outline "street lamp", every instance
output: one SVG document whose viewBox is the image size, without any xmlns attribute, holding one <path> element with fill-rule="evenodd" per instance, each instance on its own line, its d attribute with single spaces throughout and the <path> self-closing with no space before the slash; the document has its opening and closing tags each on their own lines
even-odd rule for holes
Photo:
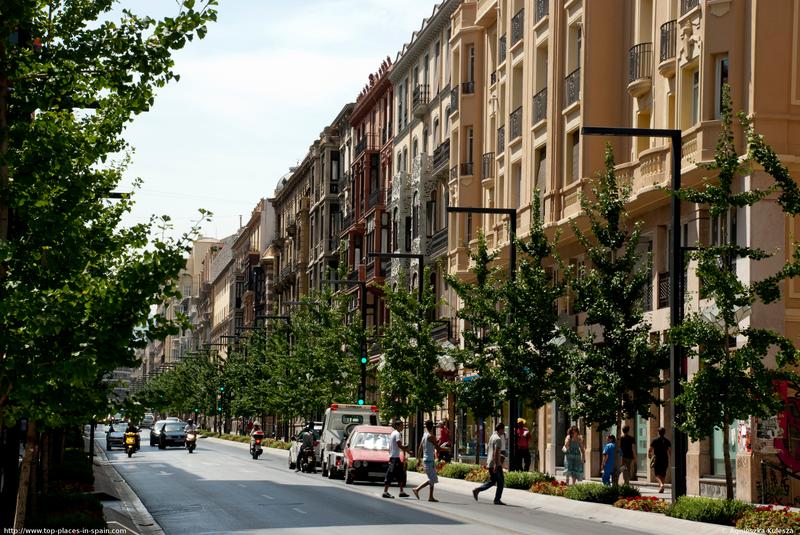
<svg viewBox="0 0 800 535">
<path fill-rule="evenodd" d="M 516 246 L 517 224 L 516 220 L 517 210 L 512 208 L 467 207 L 448 207 L 446 212 L 451 213 L 484 214 L 505 215 L 509 217 L 510 235 L 510 280 L 514 281 L 516 277 Z M 515 391 L 508 391 L 509 407 L 509 465 L 510 467 L 516 463 L 517 456 L 516 452 L 517 448 L 515 426 L 518 415 L 517 399 Z"/>
<path fill-rule="evenodd" d="M 591 135 L 669 138 L 671 143 L 671 178 L 673 194 L 671 202 L 672 227 L 670 269 L 670 328 L 675 328 L 682 322 L 683 314 L 683 248 L 681 244 L 681 220 L 680 200 L 675 194 L 681 189 L 681 130 L 666 129 L 600 127 L 583 126 L 580 135 Z M 675 399 L 682 391 L 680 380 L 684 377 L 681 348 L 673 340 L 670 350 L 670 383 L 671 397 L 669 406 L 672 417 L 673 446 L 671 463 L 672 467 L 672 475 L 671 496 L 673 501 L 686 494 L 686 457 L 688 446 L 686 435 L 676 427 L 677 415 Z"/>
<path fill-rule="evenodd" d="M 362 281 L 345 279 L 331 279 L 326 282 L 330 284 L 357 284 L 360 288 L 360 311 L 363 337 L 361 342 L 359 363 L 360 361 L 360 383 L 358 393 L 358 405 L 364 405 L 366 400 L 366 366 L 368 361 L 366 341 L 366 330 L 367 326 L 366 307 L 366 282 Z"/>
</svg>

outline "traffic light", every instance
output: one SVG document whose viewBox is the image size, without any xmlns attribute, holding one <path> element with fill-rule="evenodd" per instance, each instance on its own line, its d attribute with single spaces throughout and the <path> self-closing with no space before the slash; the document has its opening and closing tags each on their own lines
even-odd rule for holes
<svg viewBox="0 0 800 535">
<path fill-rule="evenodd" d="M 365 403 L 365 386 L 362 382 L 359 386 L 358 393 L 358 405 L 364 405 Z"/>
<path fill-rule="evenodd" d="M 365 348 L 362 348 L 360 360 L 360 382 L 358 392 L 358 405 L 365 405 L 365 393 L 366 373 L 366 369 L 368 361 L 368 356 Z"/>
<path fill-rule="evenodd" d="M 224 392 L 225 388 L 225 386 L 223 385 L 221 386 L 220 386 L 219 390 L 221 393 Z"/>
</svg>

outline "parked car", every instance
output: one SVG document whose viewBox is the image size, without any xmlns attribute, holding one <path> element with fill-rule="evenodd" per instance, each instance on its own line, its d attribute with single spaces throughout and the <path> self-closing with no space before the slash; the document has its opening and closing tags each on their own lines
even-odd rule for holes
<svg viewBox="0 0 800 535">
<path fill-rule="evenodd" d="M 151 445 L 157 445 L 161 450 L 169 446 L 178 446 L 182 447 L 185 445 L 186 435 L 184 429 L 187 424 L 181 421 L 164 421 L 155 423 L 154 428 L 151 432 Z"/>
<path fill-rule="evenodd" d="M 297 437 L 292 436 L 289 452 L 289 468 L 294 470 L 295 465 L 302 443 L 299 439 L 299 433 Z M 314 431 L 313 429 L 314 443 L 315 457 L 319 459 L 319 444 L 322 422 L 314 422 Z"/>
<path fill-rule="evenodd" d="M 120 422 L 118 423 L 110 424 L 106 431 L 106 450 L 111 450 L 113 446 L 124 447 L 124 435 L 128 425 L 127 422 Z"/>
<path fill-rule="evenodd" d="M 149 414 L 144 416 L 140 424 L 141 429 L 142 428 L 152 428 L 153 425 L 155 420 L 152 414 Z"/>
<path fill-rule="evenodd" d="M 368 481 L 383 480 L 389 463 L 389 439 L 393 430 L 391 426 L 359 425 L 354 428 L 348 438 L 344 450 L 344 461 L 345 482 L 349 484 L 357 480 Z M 401 460 L 406 460 L 404 455 L 401 451 Z"/>
</svg>

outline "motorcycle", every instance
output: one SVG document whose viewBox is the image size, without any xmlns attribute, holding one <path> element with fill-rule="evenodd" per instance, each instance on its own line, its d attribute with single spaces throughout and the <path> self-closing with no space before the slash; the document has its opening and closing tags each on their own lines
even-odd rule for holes
<svg viewBox="0 0 800 535">
<path fill-rule="evenodd" d="M 187 432 L 185 443 L 186 447 L 191 455 L 196 447 L 197 433 L 193 431 L 189 431 L 191 432 Z"/>
<path fill-rule="evenodd" d="M 133 432 L 126 432 L 124 436 L 124 443 L 126 452 L 129 458 L 133 455 L 137 448 L 137 433 Z"/>
<path fill-rule="evenodd" d="M 315 453 L 313 448 L 305 447 L 301 454 L 301 471 L 305 473 L 316 473 L 316 460 Z"/>
<path fill-rule="evenodd" d="M 263 432 L 251 434 L 250 447 L 250 452 L 254 460 L 257 460 L 263 451 L 262 445 L 264 438 Z"/>
</svg>

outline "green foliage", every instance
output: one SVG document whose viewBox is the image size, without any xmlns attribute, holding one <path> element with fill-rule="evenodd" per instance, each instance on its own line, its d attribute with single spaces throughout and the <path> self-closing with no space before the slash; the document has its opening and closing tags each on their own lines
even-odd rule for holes
<svg viewBox="0 0 800 535">
<path fill-rule="evenodd" d="M 464 479 L 472 470 L 480 468 L 480 466 L 475 464 L 457 463 L 447 463 L 441 471 L 441 476 L 456 479 Z"/>
<path fill-rule="evenodd" d="M 573 229 L 586 253 L 588 267 L 581 266 L 572 275 L 571 286 L 575 296 L 577 309 L 586 313 L 587 334 L 582 336 L 571 330 L 564 331 L 570 340 L 569 367 L 575 387 L 564 404 L 573 419 L 581 418 L 605 428 L 637 415 L 649 418 L 651 405 L 663 403 L 655 394 L 663 383 L 659 378 L 660 370 L 668 365 L 668 349 L 650 341 L 650 326 L 644 319 L 642 301 L 647 279 L 647 259 L 642 259 L 637 247 L 639 240 L 639 223 L 630 226 L 626 220 L 626 204 L 630 189 L 619 184 L 615 176 L 613 153 L 609 144 L 605 157 L 606 171 L 592 184 L 592 196 L 581 198 L 582 208 L 590 223 L 589 235 L 573 223 Z"/>
<path fill-rule="evenodd" d="M 384 360 L 379 368 L 378 379 L 381 398 L 380 405 L 382 415 L 392 418 L 423 412 L 433 411 L 442 401 L 446 394 L 446 383 L 439 371 L 439 356 L 442 350 L 432 335 L 432 323 L 427 319 L 432 317 L 436 308 L 436 296 L 430 284 L 430 267 L 425 267 L 422 282 L 422 302 L 419 301 L 418 291 L 408 289 L 406 277 L 402 273 L 395 288 L 387 284 L 381 288 L 384 293 L 386 306 L 390 313 L 390 320 L 381 340 Z"/>
<path fill-rule="evenodd" d="M 580 483 L 568 487 L 564 492 L 564 496 L 570 499 L 579 501 L 600 503 L 607 504 L 613 504 L 621 498 L 640 496 L 638 489 L 629 485 L 615 486 L 617 485 L 608 486 L 598 483 Z"/>
<path fill-rule="evenodd" d="M 797 533 L 800 529 L 800 513 L 795 511 L 790 511 L 788 507 L 784 508 L 774 509 L 773 506 L 766 506 L 747 511 L 736 521 L 736 528 L 745 531 L 759 533 Z"/>
<path fill-rule="evenodd" d="M 184 265 L 183 258 L 194 232 L 175 240 L 157 238 L 170 220 L 165 217 L 124 229 L 121 222 L 134 203 L 129 195 L 113 203 L 106 200 L 121 181 L 129 150 L 122 136 L 130 120 L 153 105 L 156 90 L 175 78 L 171 54 L 194 36 L 203 37 L 207 23 L 216 19 L 215 0 L 207 0 L 196 10 L 193 1 L 184 1 L 177 16 L 160 21 L 126 12 L 120 20 L 109 20 L 115 0 L 99 0 L 94 2 L 21 0 L 3 3 L 0 36 L 8 36 L 18 28 L 32 40 L 1 47 L 0 61 L 2 76 L 11 88 L 0 103 L 0 113 L 9 126 L 0 130 L 0 205 L 11 213 L 7 236 L 0 236 L 0 399 L 0 423 L 10 425 L 25 416 L 45 430 L 80 423 L 107 412 L 108 387 L 101 384 L 103 375 L 118 367 L 137 365 L 133 351 L 151 339 L 177 331 L 179 323 L 150 313 L 151 307 L 179 294 L 172 281 Z"/>
<path fill-rule="evenodd" d="M 490 474 L 486 466 L 479 466 L 474 468 L 467 473 L 464 478 L 465 481 L 476 482 L 484 483 L 490 480 Z"/>
<path fill-rule="evenodd" d="M 665 513 L 669 506 L 669 503 L 664 499 L 660 499 L 654 496 L 648 496 L 644 497 L 632 497 L 622 498 L 613 503 L 614 507 L 645 512 Z"/>
<path fill-rule="evenodd" d="M 414 457 L 408 457 L 407 460 L 407 471 L 412 472 L 416 472 L 419 464 L 420 464 L 418 459 Z"/>
<path fill-rule="evenodd" d="M 753 510 L 753 506 L 737 500 L 723 500 L 711 498 L 682 496 L 665 511 L 667 516 L 695 521 L 732 526 L 747 512 Z"/>
<path fill-rule="evenodd" d="M 558 496 L 564 496 L 567 489 L 569 488 L 565 482 L 553 480 L 547 480 L 537 481 L 532 484 L 530 488 L 530 492 L 547 495 Z"/>
<path fill-rule="evenodd" d="M 509 488 L 526 490 L 530 489 L 533 484 L 544 481 L 550 481 L 553 479 L 548 475 L 536 472 L 510 471 L 505 473 L 505 486 Z"/>
<path fill-rule="evenodd" d="M 777 189 L 780 205 L 790 213 L 795 213 L 800 204 L 800 193 L 775 155 L 742 115 L 741 120 L 748 142 L 748 155 L 741 159 L 735 150 L 730 93 L 726 85 L 723 95 L 722 129 L 713 162 L 705 167 L 716 175 L 695 188 L 684 188 L 678 194 L 680 198 L 707 206 L 712 218 L 718 218 L 719 243 L 701 244 L 690 255 L 697 263 L 696 273 L 701 283 L 701 298 L 710 300 L 715 304 L 688 316 L 681 325 L 670 332 L 670 339 L 685 349 L 689 356 L 699 359 L 699 369 L 683 387 L 683 393 L 675 399 L 679 407 L 679 427 L 693 440 L 705 439 L 716 428 L 722 429 L 726 442 L 730 427 L 736 419 L 746 419 L 752 416 L 763 418 L 774 415 L 783 408 L 783 403 L 774 387 L 775 382 L 783 380 L 797 383 L 800 376 L 790 368 L 800 360 L 800 355 L 790 339 L 770 330 L 756 327 L 740 328 L 742 313 L 760 301 L 770 303 L 780 298 L 780 285 L 785 278 L 800 274 L 797 254 L 779 272 L 763 280 L 750 283 L 739 278 L 735 266 L 736 259 L 744 258 L 754 263 L 772 256 L 762 249 L 738 245 L 727 221 L 730 213 L 742 208 L 753 206 Z M 776 182 L 763 190 L 755 187 L 739 192 L 739 178 L 752 172 L 753 162 L 760 163 Z M 728 500 L 733 498 L 732 462 L 727 448 L 723 446 Z M 763 359 L 773 352 L 775 356 L 775 367 L 767 366 Z"/>
</svg>

